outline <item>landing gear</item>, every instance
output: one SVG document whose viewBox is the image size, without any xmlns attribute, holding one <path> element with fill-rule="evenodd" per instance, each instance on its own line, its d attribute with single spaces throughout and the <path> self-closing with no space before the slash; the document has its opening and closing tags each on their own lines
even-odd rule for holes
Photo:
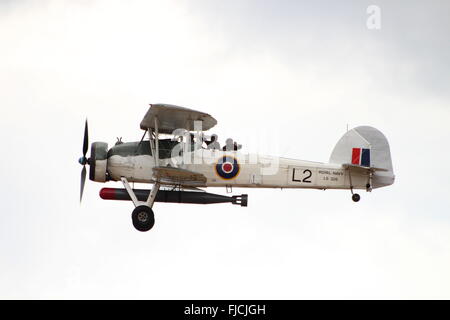
<svg viewBox="0 0 450 320">
<path fill-rule="evenodd" d="M 159 177 L 155 182 L 153 187 L 146 201 L 142 201 L 138 199 L 134 191 L 130 186 L 125 176 L 120 178 L 135 207 L 132 213 L 132 221 L 135 228 L 139 231 L 149 231 L 153 227 L 155 222 L 154 215 L 152 208 L 160 187 Z M 148 132 L 151 152 L 153 156 L 154 162 L 153 174 L 155 174 L 155 168 L 158 168 L 160 164 L 159 151 L 158 117 L 154 116 L 154 127 L 151 125 L 148 126 L 146 132 Z M 145 132 L 141 141 L 145 138 Z"/>
<path fill-rule="evenodd" d="M 353 187 L 351 174 L 350 170 L 348 170 L 349 174 L 350 190 L 352 194 L 352 199 L 354 202 L 358 202 L 360 199 L 360 195 L 356 193 L 353 192 Z M 368 188 L 369 186 L 370 185 L 365 186 Z"/>
<path fill-rule="evenodd" d="M 149 207 L 145 205 L 140 205 L 135 208 L 132 213 L 132 218 L 133 226 L 139 231 L 146 232 L 144 231 L 149 231 L 153 227 L 155 222 L 153 210 Z"/>
<path fill-rule="evenodd" d="M 148 197 L 147 201 L 139 201 L 135 193 L 124 176 L 120 178 L 128 194 L 132 200 L 135 207 L 132 213 L 132 218 L 133 226 L 139 231 L 145 232 L 150 230 L 154 226 L 155 220 L 153 211 L 152 207 L 156 198 L 156 195 L 160 187 L 160 183 L 158 182 L 155 183 Z"/>
</svg>

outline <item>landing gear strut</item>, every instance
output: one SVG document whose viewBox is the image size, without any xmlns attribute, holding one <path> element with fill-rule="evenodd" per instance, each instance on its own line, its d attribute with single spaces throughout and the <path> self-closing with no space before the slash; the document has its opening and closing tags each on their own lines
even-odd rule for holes
<svg viewBox="0 0 450 320">
<path fill-rule="evenodd" d="M 353 186 L 351 176 L 350 169 L 349 171 L 349 176 L 350 188 L 352 195 L 352 199 L 354 202 L 358 202 L 360 199 L 360 195 L 356 193 L 353 192 Z"/>
</svg>

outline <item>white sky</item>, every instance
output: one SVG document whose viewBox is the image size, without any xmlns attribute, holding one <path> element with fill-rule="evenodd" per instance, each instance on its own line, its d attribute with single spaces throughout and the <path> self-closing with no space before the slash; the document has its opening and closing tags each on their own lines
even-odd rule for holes
<svg viewBox="0 0 450 320">
<path fill-rule="evenodd" d="M 4 1 L 0 1 L 0 134 L 2 138 L 0 203 L 0 298 L 262 298 L 450 298 L 450 177 L 445 167 L 449 160 L 450 81 L 449 6 L 448 1 L 340 1 L 291 1 Z M 131 223 L 132 202 L 103 201 L 97 196 L 102 184 L 87 181 L 83 205 L 78 205 L 81 146 L 85 116 L 89 118 L 91 140 L 113 143 L 118 135 L 126 142 L 141 139 L 139 124 L 150 102 L 164 102 L 195 108 L 212 114 L 220 122 L 215 131 L 222 141 L 229 136 L 243 142 L 245 150 L 257 149 L 260 136 L 280 139 L 270 152 L 275 155 L 326 162 L 334 145 L 349 126 L 372 125 L 381 130 L 390 141 L 396 179 L 394 186 L 362 194 L 362 200 L 354 205 L 349 192 L 304 190 L 234 190 L 234 194 L 249 193 L 249 206 L 155 204 L 156 225 L 148 234 L 135 231 Z M 381 31 L 366 29 L 366 7 L 374 3 L 381 8 Z M 210 192 L 226 193 L 221 188 Z"/>
</svg>

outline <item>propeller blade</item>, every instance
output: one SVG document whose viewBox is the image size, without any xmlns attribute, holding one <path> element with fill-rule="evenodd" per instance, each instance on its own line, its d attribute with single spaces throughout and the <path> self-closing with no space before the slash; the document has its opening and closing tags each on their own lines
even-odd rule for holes
<svg viewBox="0 0 450 320">
<path fill-rule="evenodd" d="M 83 156 L 85 157 L 88 150 L 89 143 L 88 140 L 88 123 L 86 118 L 85 127 L 84 137 L 83 144 Z"/>
<path fill-rule="evenodd" d="M 80 202 L 81 204 L 84 188 L 86 177 L 86 168 L 84 165 L 83 168 L 81 172 L 81 176 L 80 189 Z"/>
</svg>

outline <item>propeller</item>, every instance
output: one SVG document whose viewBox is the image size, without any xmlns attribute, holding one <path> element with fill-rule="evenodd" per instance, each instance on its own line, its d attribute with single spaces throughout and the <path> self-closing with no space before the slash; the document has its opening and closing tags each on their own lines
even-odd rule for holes
<svg viewBox="0 0 450 320">
<path fill-rule="evenodd" d="M 81 204 L 84 188 L 86 176 L 86 168 L 84 165 L 81 173 L 80 194 L 80 202 Z"/>
<path fill-rule="evenodd" d="M 84 135 L 83 144 L 83 156 L 79 158 L 79 162 L 83 167 L 82 171 L 81 172 L 80 193 L 80 204 L 82 199 L 84 188 L 86 177 L 86 166 L 89 162 L 90 161 L 86 158 L 86 154 L 88 150 L 89 145 L 88 132 L 88 123 L 86 118 L 85 125 Z"/>
</svg>

